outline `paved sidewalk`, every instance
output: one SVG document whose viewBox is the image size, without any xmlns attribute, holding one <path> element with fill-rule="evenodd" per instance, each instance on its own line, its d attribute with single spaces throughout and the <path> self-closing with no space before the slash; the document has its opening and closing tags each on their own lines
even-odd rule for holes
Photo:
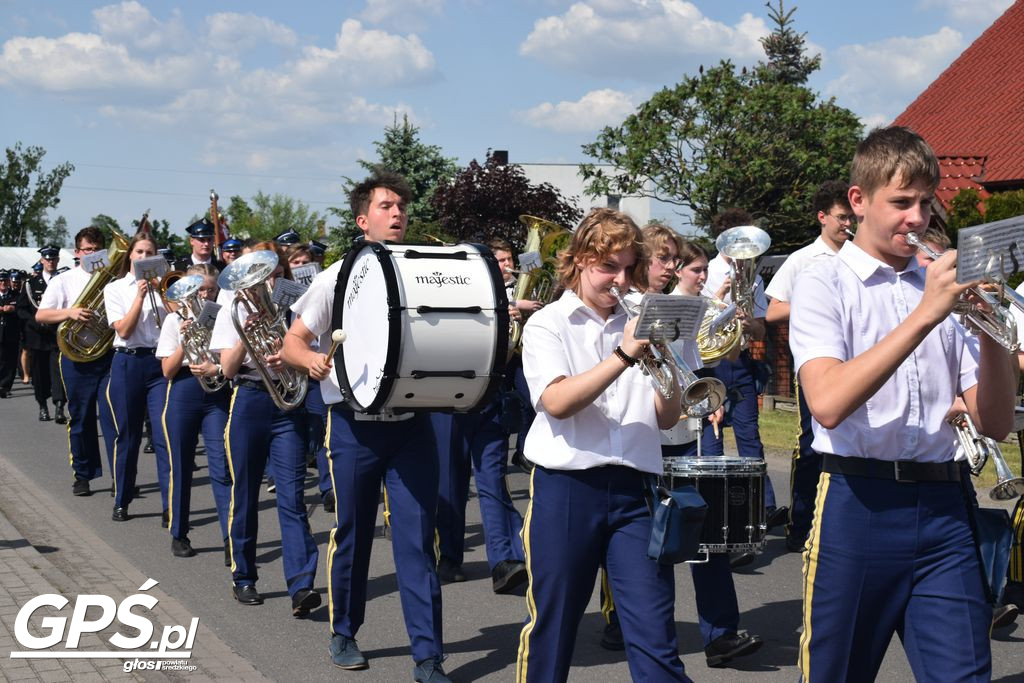
<svg viewBox="0 0 1024 683">
<path fill-rule="evenodd" d="M 69 618 L 77 594 L 107 594 L 117 605 L 126 597 L 137 593 L 148 578 L 133 567 L 131 563 L 62 506 L 52 504 L 53 497 L 44 493 L 5 458 L 0 457 L 0 630 L 0 650 L 9 657 L 0 662 L 0 679 L 12 681 L 73 681 L 80 682 L 123 681 L 214 680 L 263 681 L 267 679 L 200 622 L 188 664 L 194 671 L 124 671 L 124 662 L 132 659 L 37 659 L 10 658 L 8 653 L 28 650 L 15 640 L 14 627 L 18 612 L 25 603 L 41 594 L 61 594 L 71 602 L 57 615 Z M 150 613 L 138 606 L 132 612 L 151 618 L 156 640 L 165 625 L 189 626 L 193 616 L 177 601 L 156 587 L 145 591 L 160 601 Z M 114 620 L 110 627 L 98 633 L 83 634 L 78 650 L 114 650 L 106 640 L 118 630 L 131 638 L 137 631 Z M 33 616 L 28 629 L 38 637 L 49 633 L 40 627 L 41 618 L 49 608 L 42 608 Z M 88 613 L 89 620 L 99 617 L 99 610 L 93 607 Z"/>
</svg>

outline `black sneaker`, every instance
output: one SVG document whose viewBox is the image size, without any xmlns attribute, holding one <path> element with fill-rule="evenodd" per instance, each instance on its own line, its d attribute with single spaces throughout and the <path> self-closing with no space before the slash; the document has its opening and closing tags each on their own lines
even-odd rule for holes
<svg viewBox="0 0 1024 683">
<path fill-rule="evenodd" d="M 617 619 L 614 619 L 605 625 L 600 642 L 601 647 L 607 650 L 616 651 L 620 651 L 624 650 L 624 641 L 620 625 Z"/>
<path fill-rule="evenodd" d="M 346 670 L 362 670 L 368 668 L 368 661 L 358 648 L 355 639 L 338 634 L 334 634 L 331 641 L 329 649 L 333 665 Z"/>
<path fill-rule="evenodd" d="M 451 679 L 445 673 L 442 666 L 443 657 L 438 656 L 423 661 L 417 664 L 413 672 L 414 680 L 421 683 L 452 683 Z"/>
<path fill-rule="evenodd" d="M 292 613 L 294 618 L 301 618 L 307 616 L 311 610 L 321 605 L 321 597 L 319 593 L 312 589 L 300 589 L 292 598 Z"/>
<path fill-rule="evenodd" d="M 189 538 L 185 537 L 183 538 L 172 538 L 171 550 L 174 556 L 184 558 L 194 557 L 196 553 L 192 547 Z"/>
<path fill-rule="evenodd" d="M 91 495 L 91 491 L 89 481 L 86 479 L 76 478 L 73 485 L 73 496 L 87 496 Z"/>
<path fill-rule="evenodd" d="M 455 563 L 449 558 L 442 556 L 437 567 L 437 573 L 440 580 L 445 583 L 460 582 L 465 582 L 467 578 L 462 569 L 461 565 Z"/>
<path fill-rule="evenodd" d="M 742 632 L 726 634 L 712 641 L 705 649 L 708 668 L 721 667 L 733 659 L 751 654 L 760 648 L 763 642 L 758 636 Z"/>
<path fill-rule="evenodd" d="M 512 560 L 503 560 L 496 565 L 492 571 L 492 582 L 494 594 L 505 594 L 510 592 L 528 580 L 528 574 L 526 566 L 524 562 Z"/>
</svg>

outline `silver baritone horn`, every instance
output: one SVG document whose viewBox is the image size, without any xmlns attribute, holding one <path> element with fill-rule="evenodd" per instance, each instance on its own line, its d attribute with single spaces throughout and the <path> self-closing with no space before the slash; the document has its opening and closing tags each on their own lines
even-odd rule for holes
<svg viewBox="0 0 1024 683">
<path fill-rule="evenodd" d="M 1007 310 L 1004 302 L 1016 306 L 1019 310 L 1024 311 L 1024 299 L 1003 283 L 997 283 L 998 294 L 987 291 L 979 287 L 972 287 L 969 292 L 985 303 L 988 310 L 963 297 L 954 305 L 953 313 L 957 313 L 962 324 L 974 330 L 982 331 L 1010 351 L 1015 353 L 1020 347 L 1015 317 Z M 934 250 L 921 240 L 920 236 L 914 232 L 910 232 L 905 235 L 906 242 L 934 260 L 940 258 L 942 254 Z"/>
<path fill-rule="evenodd" d="M 279 370 L 272 370 L 267 360 L 269 356 L 280 352 L 287 329 L 283 311 L 274 304 L 269 279 L 278 265 L 278 255 L 272 251 L 260 250 L 242 256 L 225 268 L 218 278 L 220 288 L 235 292 L 229 314 L 240 339 L 276 406 L 286 412 L 303 404 L 308 384 L 308 377 L 287 365 Z M 239 317 L 240 309 L 243 317 Z"/>
<path fill-rule="evenodd" d="M 667 399 L 673 396 L 675 380 L 667 364 L 675 366 L 679 381 L 682 385 L 682 404 L 684 412 L 691 417 L 701 418 L 709 416 L 717 410 L 724 401 L 726 394 L 724 384 L 716 378 L 699 378 L 693 373 L 671 345 L 652 340 L 647 351 L 640 359 L 640 367 L 643 374 L 650 376 L 657 390 Z M 636 308 L 627 302 L 615 286 L 609 289 L 616 298 L 630 319 L 637 316 Z"/>
<path fill-rule="evenodd" d="M 206 362 L 217 363 L 209 349 L 211 330 L 198 322 L 205 300 L 198 294 L 205 278 L 200 275 L 189 275 L 179 279 L 166 290 L 164 297 L 167 301 L 178 304 L 176 314 L 184 321 L 191 321 L 181 332 L 183 354 L 190 365 L 200 365 Z M 215 393 L 225 385 L 226 380 L 222 375 L 214 377 L 198 377 L 201 388 L 208 393 Z"/>
<path fill-rule="evenodd" d="M 755 226 L 739 226 L 723 231 L 716 240 L 716 248 L 731 260 L 730 294 L 732 300 L 749 318 L 753 318 L 754 310 L 753 290 L 756 278 L 756 266 L 757 258 L 766 252 L 771 244 L 771 239 L 767 232 Z"/>
<path fill-rule="evenodd" d="M 962 413 L 949 420 L 963 449 L 972 473 L 977 477 L 988 460 L 992 461 L 997 473 L 997 482 L 988 495 L 994 500 L 1008 500 L 1024 495 L 1024 479 L 1014 476 L 1003 456 L 996 441 L 980 434 L 969 415 Z"/>
</svg>

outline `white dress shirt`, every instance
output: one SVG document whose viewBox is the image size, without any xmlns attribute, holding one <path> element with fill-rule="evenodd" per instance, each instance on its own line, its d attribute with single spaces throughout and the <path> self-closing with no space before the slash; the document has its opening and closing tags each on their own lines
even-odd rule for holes
<svg viewBox="0 0 1024 683">
<path fill-rule="evenodd" d="M 772 278 L 764 293 L 776 301 L 790 302 L 796 277 L 799 273 L 818 262 L 835 256 L 837 252 L 833 251 L 820 234 L 814 242 L 792 253 L 784 262 Z"/>
<path fill-rule="evenodd" d="M 978 345 L 952 317 L 948 317 L 928 334 L 922 343 L 906 358 L 876 393 L 834 429 L 825 429 L 815 420 L 813 448 L 820 452 L 884 460 L 947 461 L 954 457 L 955 434 L 944 418 L 957 395 L 977 384 Z M 790 323 L 790 344 L 797 372 L 809 360 L 824 357 L 847 361 L 874 347 L 914 310 L 922 298 L 926 272 L 911 258 L 907 270 L 899 273 L 848 241 L 835 258 L 818 263 L 799 275 L 793 293 Z"/>
<path fill-rule="evenodd" d="M 158 358 L 166 358 L 173 354 L 182 344 L 182 340 L 180 329 L 182 319 L 176 314 L 169 314 L 165 319 L 161 328 L 158 342 L 155 354 Z M 183 354 L 182 367 L 188 364 L 187 358 L 186 359 Z"/>
<path fill-rule="evenodd" d="M 609 465 L 620 465 L 651 473 L 661 474 L 660 437 L 655 410 L 655 391 L 649 378 L 643 375 L 638 367 L 627 368 L 594 402 L 567 419 L 558 419 L 547 414 L 541 403 L 541 395 L 550 383 L 560 376 L 569 377 L 583 373 L 610 356 L 621 341 L 628 316 L 619 308 L 605 320 L 584 304 L 574 292 L 567 290 L 559 299 L 534 314 L 524 327 L 523 366 L 532 401 L 537 413 L 526 439 L 524 453 L 531 461 L 544 467 L 562 470 L 580 470 Z"/>
<path fill-rule="evenodd" d="M 87 273 L 80 267 L 76 267 L 52 277 L 43 294 L 40 302 L 39 309 L 65 309 L 71 307 L 78 298 L 92 277 L 91 273 Z"/>
<path fill-rule="evenodd" d="M 230 303 L 219 308 L 211 336 L 209 349 L 213 352 L 220 352 L 224 350 L 233 348 L 240 339 L 231 318 L 233 309 L 238 305 Z M 263 378 L 258 374 L 252 357 L 246 352 L 236 377 L 259 381 Z M 244 320 L 245 315 L 243 307 L 238 314 Z M 273 376 L 274 372 L 268 368 L 268 372 Z"/>
<path fill-rule="evenodd" d="M 141 312 L 134 330 L 128 338 L 123 338 L 115 332 L 113 343 L 114 348 L 155 348 L 159 338 L 159 330 L 156 313 L 153 307 L 154 300 L 161 321 L 167 316 L 162 300 L 158 293 L 154 292 L 153 298 L 148 295 L 143 299 Z M 138 285 L 134 275 L 130 271 L 127 275 L 108 284 L 104 289 L 104 298 L 107 318 L 111 327 L 125 317 L 137 295 Z"/>
<path fill-rule="evenodd" d="M 727 277 L 731 277 L 731 266 L 720 253 L 709 262 L 708 275 L 701 295 L 713 298 Z M 767 300 L 765 295 L 763 279 L 757 274 L 753 286 L 754 318 L 764 318 L 767 310 Z M 732 303 L 731 292 L 727 290 L 722 299 L 726 303 Z"/>
<path fill-rule="evenodd" d="M 291 310 L 302 319 L 303 323 L 315 337 L 315 342 L 319 348 L 329 349 L 331 343 L 333 307 L 335 291 L 343 260 L 339 260 L 315 276 L 307 291 L 292 305 Z M 320 381 L 320 388 L 324 403 L 330 405 L 343 402 L 336 366 L 332 365 L 328 377 Z"/>
</svg>

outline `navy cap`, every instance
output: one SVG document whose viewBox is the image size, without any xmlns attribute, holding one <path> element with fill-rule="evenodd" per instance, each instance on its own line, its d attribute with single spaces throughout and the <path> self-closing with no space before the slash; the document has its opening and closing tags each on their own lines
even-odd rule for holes
<svg viewBox="0 0 1024 683">
<path fill-rule="evenodd" d="M 316 256 L 323 256 L 327 249 L 327 245 L 324 244 L 313 239 L 309 244 L 310 253 Z"/>
<path fill-rule="evenodd" d="M 165 247 L 166 248 L 161 248 L 157 250 L 159 255 L 163 256 L 166 260 L 170 262 L 174 260 L 174 254 L 172 249 Z"/>
<path fill-rule="evenodd" d="M 282 233 L 275 237 L 274 240 L 279 246 L 290 246 L 299 243 L 301 239 L 300 235 L 293 230 L 289 230 Z"/>
<path fill-rule="evenodd" d="M 239 239 L 231 238 L 224 241 L 221 245 L 221 251 L 230 251 L 228 252 L 240 251 L 242 248 L 242 243 Z"/>
<path fill-rule="evenodd" d="M 9 275 L 8 271 L 4 270 L 0 270 L 0 280 L 7 280 L 9 279 Z"/>
<path fill-rule="evenodd" d="M 205 218 L 186 228 L 186 232 L 192 237 L 196 238 L 213 237 L 214 233 L 214 228 L 213 223 L 206 218 Z"/>
<path fill-rule="evenodd" d="M 12 280 L 19 281 L 23 279 L 26 275 L 25 271 L 17 270 L 13 270 L 9 273 Z"/>
<path fill-rule="evenodd" d="M 37 262 L 38 263 L 33 264 L 32 269 L 34 271 L 39 272 L 43 270 L 43 266 L 42 264 Z"/>
<path fill-rule="evenodd" d="M 56 246 L 52 245 L 46 245 L 39 249 L 38 252 L 44 258 L 50 259 L 51 258 L 59 258 L 60 249 Z"/>
</svg>

